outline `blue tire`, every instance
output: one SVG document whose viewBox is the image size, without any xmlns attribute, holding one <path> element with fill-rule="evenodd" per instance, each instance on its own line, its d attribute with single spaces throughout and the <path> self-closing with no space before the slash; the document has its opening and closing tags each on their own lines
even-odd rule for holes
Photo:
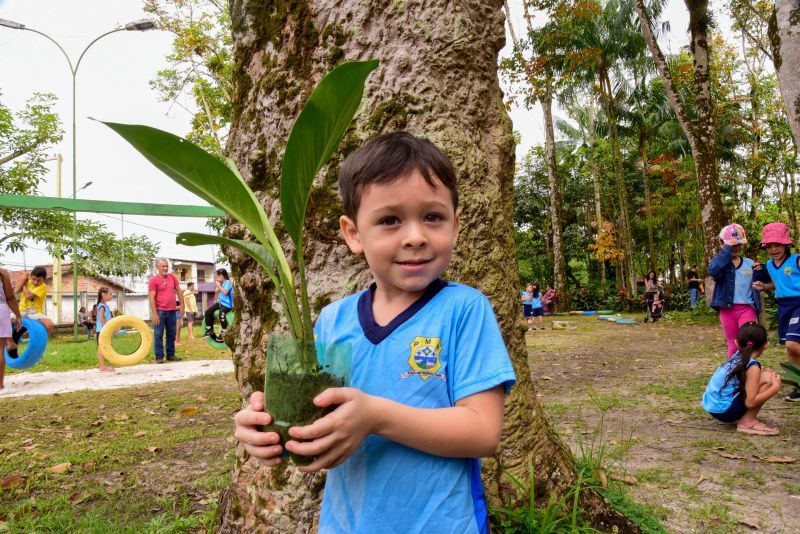
<svg viewBox="0 0 800 534">
<path fill-rule="evenodd" d="M 582 315 L 596 315 L 599 313 L 596 311 L 584 311 L 583 310 Z"/>
<path fill-rule="evenodd" d="M 38 321 L 27 318 L 22 318 L 22 324 L 28 331 L 29 339 L 26 349 L 15 359 L 10 358 L 6 349 L 4 347 L 4 355 L 7 367 L 15 369 L 26 369 L 35 365 L 42 357 L 45 351 L 48 339 L 46 328 Z"/>
<path fill-rule="evenodd" d="M 219 350 L 225 350 L 229 348 L 224 342 L 219 342 L 211 337 L 205 337 L 208 344 L 212 347 Z M 226 313 L 226 318 L 229 326 L 233 324 L 234 317 L 233 310 Z M 204 333 L 206 329 L 205 318 L 203 318 L 201 327 Z M 214 317 L 216 320 L 219 316 L 219 309 L 214 313 Z"/>
</svg>

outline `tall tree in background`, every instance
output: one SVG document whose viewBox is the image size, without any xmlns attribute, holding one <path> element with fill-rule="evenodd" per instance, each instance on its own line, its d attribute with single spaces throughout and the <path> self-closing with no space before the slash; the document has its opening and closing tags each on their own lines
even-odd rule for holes
<svg viewBox="0 0 800 534">
<path fill-rule="evenodd" d="M 545 136 L 545 156 L 549 186 L 553 265 L 553 285 L 559 291 L 566 292 L 566 266 L 563 235 L 563 224 L 561 200 L 561 188 L 555 148 L 555 138 L 552 106 L 561 78 L 559 70 L 563 53 L 563 45 L 555 35 L 553 28 L 534 29 L 530 9 L 546 8 L 544 3 L 527 1 L 523 3 L 527 29 L 525 41 L 519 40 L 508 16 L 508 6 L 504 3 L 509 30 L 513 40 L 514 51 L 510 60 L 505 62 L 504 70 L 510 79 L 523 82 L 525 88 L 523 97 L 524 103 L 528 108 L 538 102 L 543 109 Z M 564 20 L 553 17 L 547 26 L 555 26 Z M 524 57 L 527 50 L 531 57 Z"/>
<path fill-rule="evenodd" d="M 704 256 L 707 264 L 719 249 L 718 231 L 727 221 L 722 205 L 718 180 L 717 135 L 714 119 L 714 108 L 711 91 L 709 41 L 709 25 L 711 21 L 711 14 L 707 0 L 684 0 L 690 14 L 689 25 L 691 36 L 690 47 L 693 63 L 692 89 L 694 102 L 694 112 L 691 116 L 678 92 L 666 59 L 657 41 L 650 16 L 643 0 L 632 0 L 641 24 L 642 32 L 659 74 L 663 81 L 669 101 L 685 134 L 689 141 L 696 171 L 698 196 L 704 235 Z M 712 287 L 711 281 L 707 279 L 707 289 Z"/>
<path fill-rule="evenodd" d="M 321 172 L 309 202 L 307 269 L 311 297 L 316 313 L 326 304 L 370 283 L 371 276 L 363 259 L 352 255 L 337 233 L 341 208 L 336 191 L 337 170 L 343 158 L 368 138 L 384 131 L 405 129 L 434 141 L 450 156 L 456 168 L 463 205 L 461 234 L 448 277 L 478 287 L 491 299 L 520 382 L 506 399 L 504 432 L 499 452 L 484 462 L 484 478 L 490 500 L 517 497 L 503 470 L 525 480 L 532 463 L 539 489 L 559 496 L 575 485 L 577 473 L 572 456 L 548 426 L 533 389 L 523 335 L 518 318 L 517 279 L 512 210 L 515 141 L 502 102 L 496 71 L 497 54 L 504 44 L 502 1 L 455 4 L 438 0 L 422 1 L 410 8 L 401 3 L 338 2 L 266 3 L 254 0 L 234 0 L 231 9 L 235 56 L 233 87 L 233 119 L 228 148 L 233 159 L 270 214 L 276 214 L 281 157 L 290 128 L 316 81 L 342 59 L 381 59 L 381 65 L 368 82 L 363 112 L 356 120 L 330 164 Z M 231 487 L 222 495 L 216 520 L 219 532 L 304 532 L 313 531 L 324 475 L 305 475 L 286 464 L 269 470 L 238 449 Z M 229 258 L 241 291 L 237 292 L 234 359 L 242 400 L 262 386 L 267 335 L 277 327 L 278 315 L 273 307 L 273 290 L 266 275 L 249 259 L 233 252 Z M 605 530 L 635 531 L 634 527 L 593 491 L 581 491 L 581 503 L 595 524 Z M 225 231 L 229 237 L 245 237 L 241 226 L 230 221 Z"/>
</svg>

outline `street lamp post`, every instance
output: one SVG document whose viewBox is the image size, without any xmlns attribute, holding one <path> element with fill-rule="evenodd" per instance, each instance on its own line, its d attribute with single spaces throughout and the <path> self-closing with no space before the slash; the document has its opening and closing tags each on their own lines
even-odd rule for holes
<svg viewBox="0 0 800 534">
<path fill-rule="evenodd" d="M 111 30 L 100 35 L 90 42 L 83 50 L 74 66 L 69 56 L 61 45 L 50 36 L 40 31 L 27 27 L 23 24 L 8 20 L 0 19 L 0 25 L 11 29 L 24 30 L 39 34 L 55 44 L 67 60 L 72 77 L 72 198 L 76 199 L 76 135 L 77 131 L 76 124 L 76 75 L 82 59 L 90 47 L 99 40 L 108 35 L 122 31 L 147 31 L 155 28 L 154 22 L 144 19 L 127 23 L 122 27 Z M 73 243 L 72 259 L 73 281 L 73 338 L 78 339 L 78 294 L 77 287 L 78 281 L 77 234 L 77 213 L 73 212 L 73 233 L 72 237 Z"/>
</svg>

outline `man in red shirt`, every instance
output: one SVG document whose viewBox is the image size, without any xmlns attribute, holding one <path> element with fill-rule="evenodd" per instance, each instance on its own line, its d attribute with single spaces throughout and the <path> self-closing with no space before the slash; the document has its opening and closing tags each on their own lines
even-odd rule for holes
<svg viewBox="0 0 800 534">
<path fill-rule="evenodd" d="M 165 352 L 163 338 L 166 329 L 166 361 L 178 361 L 182 360 L 175 355 L 176 319 L 184 314 L 184 306 L 180 291 L 180 283 L 174 275 L 168 272 L 168 262 L 164 259 L 160 258 L 155 261 L 158 273 L 148 282 L 148 290 L 152 321 L 155 336 L 154 349 L 157 364 L 164 363 Z M 180 303 L 178 316 L 176 301 Z"/>
</svg>

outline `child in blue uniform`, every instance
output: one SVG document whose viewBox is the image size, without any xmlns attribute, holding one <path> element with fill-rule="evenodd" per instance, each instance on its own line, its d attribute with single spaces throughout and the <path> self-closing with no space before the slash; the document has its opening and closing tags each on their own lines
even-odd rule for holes
<svg viewBox="0 0 800 534">
<path fill-rule="evenodd" d="M 533 321 L 533 284 L 528 283 L 525 290 L 520 290 L 520 300 L 523 306 L 523 317 L 529 325 L 529 330 L 534 330 Z"/>
<path fill-rule="evenodd" d="M 761 248 L 765 248 L 771 258 L 766 264 L 766 270 L 759 263 L 754 266 L 755 273 L 753 287 L 760 290 L 764 289 L 773 291 L 778 304 L 778 319 L 779 343 L 786 345 L 788 361 L 800 366 L 800 257 L 796 254 L 792 254 L 790 248 L 793 244 L 791 240 L 788 225 L 776 222 L 765 225 L 762 231 Z M 795 402 L 800 401 L 800 391 L 796 387 L 784 400 Z"/>
<path fill-rule="evenodd" d="M 702 399 L 702 407 L 719 421 L 730 423 L 737 422 L 737 430 L 743 433 L 757 435 L 777 435 L 780 431 L 757 420 L 757 416 L 764 404 L 779 391 L 781 383 L 780 376 L 771 369 L 762 370 L 758 359 L 768 346 L 766 329 L 757 323 L 751 322 L 745 324 L 740 328 L 736 338 L 736 344 L 740 349 L 716 370 L 710 380 Z"/>
<path fill-rule="evenodd" d="M 349 157 L 342 166 L 339 184 L 345 210 L 339 225 L 352 252 L 365 255 L 375 282 L 366 290 L 326 306 L 314 327 L 318 343 L 349 343 L 352 349 L 351 387 L 327 389 L 313 400 L 318 407 L 337 406 L 332 413 L 305 427 L 289 429 L 294 440 L 284 444 L 288 451 L 316 458 L 309 466 L 297 468 L 306 473 L 328 468 L 319 525 L 319 533 L 427 532 L 469 534 L 488 531 L 488 515 L 480 474 L 480 458 L 495 452 L 502 432 L 504 395 L 516 381 L 490 302 L 478 290 L 439 278 L 449 265 L 459 228 L 458 198 L 454 170 L 448 158 L 433 144 L 403 132 L 379 135 Z M 278 465 L 282 451 L 277 434 L 258 432 L 259 425 L 270 423 L 271 417 L 263 412 L 263 394 L 253 393 L 249 407 L 236 414 L 236 435 L 250 454 L 265 459 L 266 465 Z"/>
</svg>

